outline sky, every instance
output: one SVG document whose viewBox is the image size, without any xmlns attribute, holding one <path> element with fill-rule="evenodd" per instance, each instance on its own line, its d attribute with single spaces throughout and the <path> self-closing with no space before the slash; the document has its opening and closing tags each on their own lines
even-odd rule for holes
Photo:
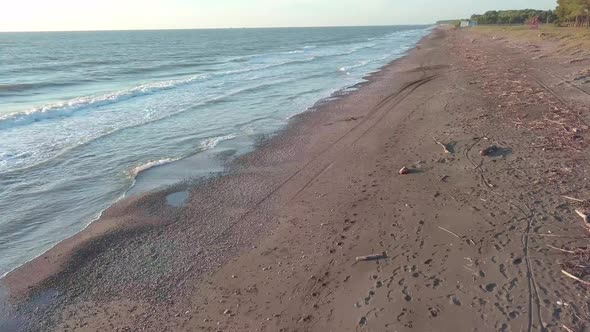
<svg viewBox="0 0 590 332">
<path fill-rule="evenodd" d="M 556 6 L 555 0 L 346 0 L 0 0 L 0 31 L 49 31 L 96 30 L 163 29 L 269 27 L 332 26 L 385 25 L 432 23 L 438 20 L 470 17 L 474 13 L 481 13 L 493 9 L 521 9 L 525 8 L 552 9 Z"/>
</svg>

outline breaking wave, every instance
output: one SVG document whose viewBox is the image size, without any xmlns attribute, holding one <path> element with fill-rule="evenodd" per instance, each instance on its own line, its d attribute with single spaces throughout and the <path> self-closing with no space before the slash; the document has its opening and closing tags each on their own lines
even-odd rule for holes
<svg viewBox="0 0 590 332">
<path fill-rule="evenodd" d="M 149 169 L 167 164 L 171 163 L 175 161 L 179 160 L 179 158 L 164 158 L 166 159 L 155 160 L 144 163 L 133 168 L 129 171 L 129 175 L 134 178 L 140 173 Z"/>
<path fill-rule="evenodd" d="M 218 145 L 220 142 L 233 139 L 237 137 L 236 136 L 231 134 L 229 135 L 221 136 L 209 138 L 201 142 L 200 146 L 201 150 L 206 150 L 211 149 Z"/>
<path fill-rule="evenodd" d="M 16 112 L 0 117 L 0 129 L 4 129 L 21 126 L 40 121 L 45 120 L 69 116 L 78 111 L 89 107 L 93 107 L 111 104 L 136 97 L 151 94 L 155 92 L 174 88 L 179 86 L 188 84 L 198 80 L 204 79 L 205 75 L 199 75 L 188 78 L 143 84 L 129 89 L 122 90 L 100 95 L 79 97 L 65 101 L 58 102 L 30 109 L 23 112 Z"/>
</svg>

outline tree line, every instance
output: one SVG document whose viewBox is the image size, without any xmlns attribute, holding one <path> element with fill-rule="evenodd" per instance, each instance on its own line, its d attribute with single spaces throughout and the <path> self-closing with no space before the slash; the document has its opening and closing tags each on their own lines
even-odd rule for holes
<svg viewBox="0 0 590 332">
<path fill-rule="evenodd" d="M 471 16 L 471 20 L 479 23 L 480 24 L 503 24 L 507 25 L 512 24 L 524 24 L 530 22 L 534 17 L 539 17 L 542 23 L 554 23 L 558 18 L 555 11 L 549 10 L 545 11 L 541 10 L 527 9 L 523 10 L 511 10 L 489 11 L 481 15 L 476 14 Z"/>
<path fill-rule="evenodd" d="M 537 16 L 542 23 L 554 23 L 561 26 L 584 27 L 590 28 L 590 0 L 557 0 L 558 5 L 555 10 L 536 10 L 532 9 L 516 10 L 497 10 L 488 11 L 483 14 L 475 14 L 471 16 L 471 20 L 483 24 L 497 24 L 501 25 L 520 24 L 525 24 L 530 22 Z"/>
<path fill-rule="evenodd" d="M 590 27 L 590 0 L 558 0 L 558 6 L 556 12 L 558 19 L 557 23 L 561 25 L 580 27 Z"/>
</svg>

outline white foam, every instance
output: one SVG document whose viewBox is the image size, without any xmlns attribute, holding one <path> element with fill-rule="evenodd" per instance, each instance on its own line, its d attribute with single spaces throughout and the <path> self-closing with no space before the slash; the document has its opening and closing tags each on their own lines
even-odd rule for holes
<svg viewBox="0 0 590 332">
<path fill-rule="evenodd" d="M 218 145 L 220 142 L 233 139 L 237 137 L 236 136 L 231 134 L 229 135 L 221 136 L 209 138 L 202 141 L 200 145 L 200 148 L 202 151 L 211 149 Z"/>
<path fill-rule="evenodd" d="M 160 166 L 177 161 L 180 158 L 166 158 L 158 160 L 154 160 L 144 163 L 133 168 L 129 171 L 129 175 L 134 178 L 140 173 L 149 169 Z"/>
<path fill-rule="evenodd" d="M 75 112 L 89 107 L 93 107 L 115 103 L 124 100 L 144 95 L 152 94 L 157 91 L 165 90 L 194 82 L 205 78 L 207 76 L 201 75 L 197 75 L 188 78 L 149 83 L 144 84 L 131 88 L 99 95 L 78 97 L 73 99 L 57 102 L 26 110 L 14 112 L 0 117 L 0 129 L 5 129 L 17 126 L 20 126 L 44 120 L 69 116 Z"/>
</svg>

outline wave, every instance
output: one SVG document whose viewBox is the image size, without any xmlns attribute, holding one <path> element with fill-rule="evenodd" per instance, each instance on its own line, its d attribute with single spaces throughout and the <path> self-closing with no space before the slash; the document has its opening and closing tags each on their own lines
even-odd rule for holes
<svg viewBox="0 0 590 332">
<path fill-rule="evenodd" d="M 129 89 L 112 92 L 100 95 L 80 97 L 65 101 L 58 102 L 34 108 L 24 111 L 10 113 L 4 116 L 0 116 L 0 129 L 7 129 L 25 125 L 45 120 L 69 116 L 78 111 L 90 107 L 96 107 L 115 103 L 136 97 L 151 94 L 155 92 L 174 88 L 179 86 L 188 84 L 206 78 L 202 74 L 188 78 L 143 84 Z"/>
<path fill-rule="evenodd" d="M 131 169 L 128 173 L 132 178 L 134 178 L 140 173 L 149 169 L 167 164 L 174 162 L 179 160 L 181 158 L 164 158 L 166 159 L 154 160 L 150 161 L 137 166 Z"/>
<path fill-rule="evenodd" d="M 212 149 L 220 143 L 220 142 L 230 140 L 235 138 L 238 137 L 232 134 L 227 135 L 208 138 L 201 142 L 200 147 L 201 151 Z"/>
<path fill-rule="evenodd" d="M 346 50 L 325 50 L 329 52 L 316 54 L 305 52 L 309 50 L 314 50 L 318 46 L 305 46 L 301 49 L 292 52 L 302 52 L 308 55 L 304 58 L 290 59 L 268 64 L 214 73 L 194 75 L 184 79 L 172 80 L 144 84 L 131 88 L 99 95 L 79 97 L 65 101 L 61 101 L 22 111 L 14 112 L 0 117 L 0 130 L 15 127 L 22 126 L 41 121 L 70 116 L 76 112 L 91 107 L 97 107 L 115 103 L 140 96 L 152 94 L 164 90 L 171 89 L 198 81 L 213 76 L 221 76 L 239 74 L 258 71 L 283 66 L 310 62 L 322 58 L 348 55 L 367 48 L 374 48 L 377 44 L 372 43 L 354 46 Z M 0 85 L 0 94 L 4 91 L 10 92 L 22 89 L 32 89 L 42 87 L 34 84 L 21 84 L 19 85 Z M 258 54 L 235 58 L 232 60 L 256 57 L 263 55 Z M 269 56 L 279 55 L 270 53 L 263 56 Z"/>
<path fill-rule="evenodd" d="M 171 118 L 188 111 L 192 111 L 206 106 L 223 102 L 228 98 L 250 91 L 255 91 L 262 88 L 272 87 L 278 84 L 282 84 L 290 82 L 297 81 L 297 79 L 288 79 L 268 82 L 233 90 L 226 93 L 187 107 L 179 109 L 173 112 L 151 119 L 121 126 L 87 139 L 72 146 L 64 149 L 52 156 L 41 160 L 36 160 L 29 164 L 8 166 L 8 158 L 15 159 L 8 155 L 0 155 L 0 175 L 5 175 L 14 172 L 19 172 L 41 166 L 56 159 L 64 156 L 65 154 L 96 141 L 116 134 L 122 131 Z M 31 152 L 26 152 L 29 156 Z"/>
<path fill-rule="evenodd" d="M 73 99 L 53 103 L 22 111 L 13 112 L 0 117 L 0 130 L 23 126 L 41 121 L 70 116 L 76 112 L 91 107 L 97 107 L 116 103 L 133 98 L 179 87 L 203 80 L 212 76 L 222 76 L 246 73 L 292 64 L 309 62 L 315 60 L 315 56 L 308 58 L 280 62 L 272 64 L 241 69 L 224 71 L 219 73 L 195 75 L 185 79 L 171 80 L 143 84 L 132 88 L 99 95 L 78 97 Z"/>
<path fill-rule="evenodd" d="M 60 87 L 76 85 L 78 82 L 64 82 L 62 83 L 56 82 L 52 83 L 26 83 L 4 84 L 0 84 L 0 94 L 13 94 L 20 93 L 24 92 L 28 90 L 33 90 L 47 88 L 56 87 Z"/>
<path fill-rule="evenodd" d="M 362 67 L 372 62 L 372 60 L 365 60 L 363 61 L 359 61 L 357 64 L 348 66 L 344 66 L 339 68 L 338 71 L 345 72 L 347 72 L 352 69 Z"/>
<path fill-rule="evenodd" d="M 150 169 L 178 161 L 182 159 L 182 157 L 177 158 L 165 158 L 157 160 L 151 160 L 136 166 L 127 172 L 129 176 L 134 179 L 141 173 Z M 207 150 L 212 149 L 217 146 L 220 142 L 230 140 L 235 138 L 238 136 L 231 134 L 228 135 L 212 137 L 206 139 L 202 141 L 199 147 L 199 152 Z"/>
</svg>

